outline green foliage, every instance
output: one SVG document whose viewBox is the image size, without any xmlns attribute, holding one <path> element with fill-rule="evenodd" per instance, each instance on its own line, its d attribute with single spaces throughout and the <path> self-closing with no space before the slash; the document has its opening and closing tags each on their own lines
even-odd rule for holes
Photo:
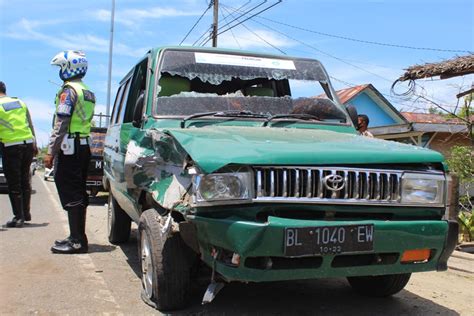
<svg viewBox="0 0 474 316">
<path fill-rule="evenodd" d="M 474 167 L 473 148 L 470 146 L 454 146 L 451 152 L 451 156 L 447 161 L 450 170 L 458 176 L 459 180 L 460 193 L 459 202 L 460 210 L 458 218 L 458 221 L 460 225 L 460 241 L 470 241 L 474 240 L 474 218 L 472 214 L 472 196 L 470 196 L 470 188 L 474 186 Z"/>
<path fill-rule="evenodd" d="M 450 158 L 447 161 L 450 170 L 456 174 L 459 178 L 460 182 L 474 182 L 473 178 L 474 172 L 474 167 L 473 148 L 470 146 L 453 146 L 452 149 Z"/>
<path fill-rule="evenodd" d="M 462 240 L 468 239 L 470 239 L 465 241 L 470 241 L 474 240 L 474 218 L 473 214 L 466 211 L 461 211 L 459 214 L 458 221 L 460 225 L 460 235 L 462 235 Z"/>
</svg>

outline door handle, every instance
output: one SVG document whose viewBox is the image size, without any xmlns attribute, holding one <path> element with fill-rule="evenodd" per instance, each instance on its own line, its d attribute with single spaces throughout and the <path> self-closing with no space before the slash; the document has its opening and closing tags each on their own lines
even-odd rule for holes
<svg viewBox="0 0 474 316">
<path fill-rule="evenodd" d="M 119 147 L 117 146 L 118 147 L 114 147 L 114 150 L 117 154 L 119 151 Z"/>
</svg>

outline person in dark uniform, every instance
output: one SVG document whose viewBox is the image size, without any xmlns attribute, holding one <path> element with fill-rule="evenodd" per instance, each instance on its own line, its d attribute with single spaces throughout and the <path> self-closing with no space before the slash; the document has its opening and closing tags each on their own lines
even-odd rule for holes
<svg viewBox="0 0 474 316">
<path fill-rule="evenodd" d="M 2 148 L 4 173 L 7 181 L 9 197 L 14 216 L 12 220 L 6 223 L 6 227 L 23 227 L 25 221 L 31 221 L 30 205 L 31 195 L 31 183 L 30 166 L 34 157 L 38 152 L 35 139 L 35 134 L 31 118 L 27 107 L 24 102 L 15 97 L 10 97 L 6 95 L 6 87 L 4 83 L 0 81 L 0 140 Z"/>
<path fill-rule="evenodd" d="M 57 168 L 54 177 L 56 186 L 62 207 L 68 214 L 70 234 L 67 238 L 55 241 L 51 249 L 53 253 L 65 254 L 84 253 L 88 251 L 88 241 L 85 233 L 86 211 L 88 204 L 88 195 L 86 191 L 86 177 L 91 154 L 89 149 L 91 123 L 94 112 L 95 102 L 95 96 L 82 81 L 87 71 L 88 63 L 85 54 L 79 51 L 64 51 L 59 53 L 52 59 L 51 64 L 60 66 L 59 75 L 63 83 L 56 96 L 56 106 L 55 121 L 48 148 L 48 152 L 44 159 L 45 167 L 52 168 L 54 157 L 58 157 Z"/>
</svg>

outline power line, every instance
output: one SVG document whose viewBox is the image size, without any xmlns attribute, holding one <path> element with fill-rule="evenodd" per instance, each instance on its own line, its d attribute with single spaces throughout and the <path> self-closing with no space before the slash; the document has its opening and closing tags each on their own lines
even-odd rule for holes
<svg viewBox="0 0 474 316">
<path fill-rule="evenodd" d="M 301 44 L 329 57 L 351 66 L 367 73 L 371 74 L 391 83 L 392 83 L 392 80 L 390 80 L 377 74 L 367 70 L 363 68 L 348 62 L 343 59 L 333 55 L 313 46 L 286 34 L 261 22 L 257 21 L 253 19 L 254 22 L 259 24 L 265 27 L 286 37 Z M 227 7 L 234 11 L 235 9 L 231 7 Z M 253 18 L 253 15 L 252 17 L 249 18 Z"/>
<path fill-rule="evenodd" d="M 193 46 L 197 45 L 195 44 L 202 40 L 205 35 L 209 33 L 208 32 L 212 29 L 212 26 L 209 26 L 207 30 L 206 28 L 206 31 L 202 34 L 201 35 L 192 45 Z M 200 46 L 199 44 L 198 46 Z"/>
<path fill-rule="evenodd" d="M 242 22 L 241 26 L 243 26 L 248 31 L 253 34 L 268 45 L 272 47 L 280 52 L 285 55 L 287 55 L 288 54 L 276 46 L 266 40 L 258 34 L 255 32 L 254 32 L 244 24 Z M 224 7 L 223 9 L 233 17 L 233 14 L 230 12 Z M 231 29 L 232 35 L 233 33 Z M 234 37 L 235 39 L 235 36 Z M 240 45 L 239 46 L 240 48 Z"/>
<path fill-rule="evenodd" d="M 231 21 L 220 27 L 220 29 L 224 28 L 229 25 L 233 22 L 248 14 L 253 11 L 267 2 L 267 0 L 262 1 L 261 3 L 244 12 L 242 12 L 242 8 L 246 6 L 247 6 L 247 4 L 251 2 L 251 1 L 252 0 L 248 1 L 243 5 L 235 10 L 241 12 L 240 16 L 236 17 L 238 18 L 234 18 Z"/>
<path fill-rule="evenodd" d="M 220 35 L 239 25 L 248 20 L 266 11 L 282 2 L 284 0 L 277 0 L 277 2 L 265 8 L 241 21 L 231 26 L 224 30 L 219 32 L 217 35 Z M 204 46 L 209 40 L 209 39 L 203 44 Z M 236 9 L 233 8 L 234 12 L 236 12 Z M 266 3 L 267 0 L 265 0 Z"/>
<path fill-rule="evenodd" d="M 203 17 L 212 6 L 212 2 L 210 2 L 208 6 L 204 11 L 202 14 L 191 28 L 185 36 L 181 41 L 179 44 L 180 47 L 183 42 L 184 42 L 189 35 L 194 29 Z"/>
<path fill-rule="evenodd" d="M 242 48 L 235 35 L 233 31 L 231 29 L 231 33 L 233 37 L 239 48 L 239 49 L 243 49 Z M 220 7 L 220 10 L 223 17 L 225 21 L 227 21 L 227 17 L 224 14 L 223 9 L 224 8 Z M 247 3 L 250 2 L 249 0 Z"/>
<path fill-rule="evenodd" d="M 438 48 L 418 47 L 406 45 L 386 43 L 374 41 L 365 40 L 353 38 L 346 36 L 337 35 L 318 31 L 313 30 L 297 26 L 267 18 L 263 17 L 257 17 L 262 19 L 278 24 L 286 26 L 292 28 L 312 33 L 329 37 L 367 44 L 382 46 L 392 47 L 399 48 L 417 50 L 423 50 L 443 52 L 466 53 L 472 53 L 471 51 L 465 50 L 444 49 Z"/>
</svg>

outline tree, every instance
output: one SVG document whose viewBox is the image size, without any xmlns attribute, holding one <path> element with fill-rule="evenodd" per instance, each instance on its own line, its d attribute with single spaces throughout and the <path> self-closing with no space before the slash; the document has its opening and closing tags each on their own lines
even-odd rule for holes
<svg viewBox="0 0 474 316">
<path fill-rule="evenodd" d="M 465 235 L 469 235 L 471 241 L 474 237 L 474 217 L 472 216 L 473 202 L 473 197 L 471 193 L 474 188 L 474 152 L 472 146 L 453 146 L 450 157 L 447 161 L 449 167 L 452 173 L 453 173 L 459 178 L 459 188 L 460 194 L 459 201 L 459 205 L 461 209 L 459 215 L 459 221 L 461 226 L 461 230 Z"/>
</svg>

